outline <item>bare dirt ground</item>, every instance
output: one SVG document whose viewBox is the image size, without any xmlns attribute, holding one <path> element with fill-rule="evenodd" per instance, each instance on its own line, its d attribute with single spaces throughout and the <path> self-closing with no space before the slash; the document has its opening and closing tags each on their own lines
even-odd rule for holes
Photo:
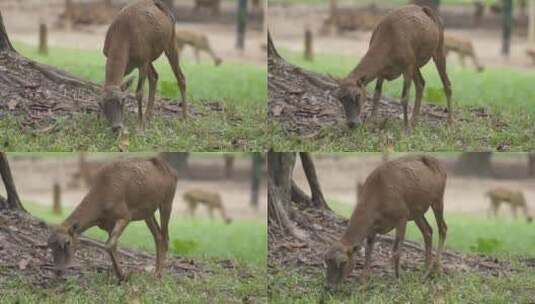
<svg viewBox="0 0 535 304">
<path fill-rule="evenodd" d="M 535 190 L 533 186 L 535 180 L 527 178 L 512 179 L 468 177 L 455 175 L 453 171 L 455 164 L 455 157 L 438 157 L 446 167 L 448 172 L 448 178 L 445 195 L 445 211 L 451 213 L 462 213 L 486 216 L 490 202 L 484 196 L 484 192 L 493 187 L 500 186 L 522 190 L 531 209 L 535 211 Z M 369 155 L 342 156 L 337 157 L 315 154 L 315 163 L 321 185 L 327 200 L 332 200 L 353 207 L 356 202 L 356 181 L 364 182 L 369 173 L 381 163 L 381 154 Z M 517 155 L 507 159 L 502 157 L 498 158 L 494 157 L 492 161 L 495 170 L 505 170 L 512 167 L 521 169 L 523 164 L 527 172 L 527 155 L 521 156 Z M 299 161 L 295 169 L 294 176 L 297 183 L 306 189 L 306 180 Z M 510 216 L 510 210 L 503 208 L 500 212 L 502 216 Z M 400 156 L 400 154 L 390 156 L 394 158 Z M 523 171 L 518 176 L 526 176 Z"/>
<path fill-rule="evenodd" d="M 359 31 L 346 33 L 341 36 L 335 34 L 327 35 L 319 35 L 319 30 L 323 22 L 328 16 L 328 5 L 300 5 L 284 6 L 272 5 L 269 10 L 268 17 L 271 35 L 277 47 L 299 52 L 303 52 L 303 40 L 305 27 L 310 27 L 314 34 L 314 44 L 315 52 L 337 54 L 349 56 L 355 56 L 355 61 L 363 56 L 368 48 L 369 41 L 371 37 L 371 31 Z M 483 65 L 493 67 L 511 67 L 526 70 L 533 70 L 532 60 L 526 56 L 525 51 L 529 45 L 525 37 L 513 36 L 510 58 L 505 58 L 500 54 L 501 46 L 501 30 L 486 25 L 484 28 L 451 28 L 446 27 L 446 31 L 459 36 L 471 39 L 474 45 L 475 51 Z M 447 60 L 455 65 L 459 64 L 458 58 L 453 54 Z M 474 68 L 468 60 L 468 68 Z M 471 13 L 466 13 L 469 19 Z M 448 6 L 442 9 L 448 10 Z M 459 8 L 452 8 L 453 11 Z"/>
<path fill-rule="evenodd" d="M 173 205 L 175 214 L 188 218 L 187 207 L 182 198 L 182 194 L 189 189 L 197 188 L 220 192 L 227 212 L 232 219 L 250 219 L 264 222 L 267 214 L 267 193 L 266 186 L 262 182 L 260 192 L 259 209 L 256 210 L 249 205 L 251 186 L 248 178 L 251 162 L 250 158 L 236 158 L 234 165 L 234 175 L 229 179 L 224 178 L 224 161 L 222 156 L 206 157 L 199 157 L 191 156 L 190 161 L 190 171 L 194 172 L 198 170 L 208 170 L 213 177 L 209 179 L 190 179 L 180 178 Z M 66 156 L 59 158 L 44 158 L 10 157 L 10 164 L 20 197 L 23 201 L 27 201 L 51 207 L 53 196 L 52 186 L 57 181 L 62 189 L 62 205 L 72 207 L 79 203 L 88 190 L 85 186 L 73 189 L 68 187 L 73 175 L 78 169 L 78 159 L 74 153 L 72 157 Z M 208 217 L 207 209 L 200 205 L 196 212 L 196 217 Z M 104 160 L 113 159 L 108 155 L 89 155 L 87 160 L 96 159 Z M 219 214 L 215 214 L 215 218 L 219 220 Z"/>
<path fill-rule="evenodd" d="M 38 9 L 23 5 L 17 6 L 0 4 L 6 28 L 11 39 L 16 42 L 23 42 L 37 47 L 38 41 L 38 21 L 46 22 L 49 28 L 49 46 L 89 50 L 102 50 L 106 31 L 108 25 L 95 25 L 79 27 L 69 31 L 56 27 L 59 14 L 63 12 L 64 8 L 63 3 L 46 6 L 40 5 Z M 224 61 L 250 63 L 265 66 L 266 54 L 262 47 L 265 43 L 265 37 L 261 30 L 255 29 L 249 30 L 246 35 L 246 51 L 240 51 L 235 48 L 236 39 L 235 34 L 236 28 L 234 24 L 222 24 L 191 22 L 179 22 L 176 29 L 189 30 L 203 33 L 207 35 L 214 50 Z M 192 49 L 186 47 L 184 60 L 194 61 Z M 233 9 L 234 5 L 224 2 L 223 10 Z M 210 59 L 206 54 L 202 54 L 201 59 Z"/>
</svg>

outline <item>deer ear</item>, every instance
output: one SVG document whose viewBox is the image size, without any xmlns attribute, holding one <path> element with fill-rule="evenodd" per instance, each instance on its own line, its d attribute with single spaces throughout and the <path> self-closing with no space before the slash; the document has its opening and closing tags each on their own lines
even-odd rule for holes
<svg viewBox="0 0 535 304">
<path fill-rule="evenodd" d="M 123 92 L 129 89 L 133 83 L 135 76 L 130 76 L 124 81 L 120 87 L 121 91 L 123 91 Z"/>
</svg>

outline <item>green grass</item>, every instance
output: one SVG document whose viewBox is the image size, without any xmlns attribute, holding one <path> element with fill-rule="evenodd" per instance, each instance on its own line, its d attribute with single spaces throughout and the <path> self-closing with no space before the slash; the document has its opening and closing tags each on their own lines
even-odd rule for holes
<svg viewBox="0 0 535 304">
<path fill-rule="evenodd" d="M 392 278 L 381 279 L 370 275 L 370 280 L 367 286 L 351 284 L 347 281 L 343 284 L 340 292 L 326 296 L 323 303 L 361 303 L 376 304 L 399 303 L 425 304 L 430 303 L 487 303 L 491 304 L 514 303 L 532 303 L 535 299 L 535 272 L 519 267 L 517 272 L 504 276 L 481 275 L 470 272 L 442 275 L 424 283 L 422 281 L 422 272 L 401 272 L 399 281 Z M 284 271 L 268 276 L 269 284 L 268 295 L 270 303 L 321 303 L 324 278 L 323 273 L 317 272 L 307 277 L 296 271 Z"/>
<path fill-rule="evenodd" d="M 266 114 L 267 83 L 266 68 L 244 63 L 226 62 L 217 68 L 207 60 L 198 65 L 183 59 L 182 66 L 188 82 L 188 100 L 203 114 L 185 122 L 178 118 L 154 117 L 143 134 L 136 130 L 137 118 L 133 113 L 126 116 L 126 124 L 130 132 L 128 151 L 164 150 L 213 151 L 221 150 L 228 151 L 261 151 L 269 141 L 265 120 Z M 78 150 L 101 151 L 118 151 L 118 143 L 105 122 L 95 114 L 76 114 L 73 120 L 64 119 L 58 122 L 54 132 L 44 133 L 36 133 L 23 127 L 16 118 L 9 116 L 0 121 L 0 129 L 5 130 L 1 135 L 4 149 L 10 151 L 65 151 Z M 99 83 L 103 81 L 105 59 L 100 51 L 76 50 L 61 48 L 51 48 L 49 57 L 37 54 L 36 48 L 16 42 L 15 46 L 23 55 L 40 62 L 52 65 L 86 79 Z M 174 77 L 166 59 L 164 55 L 155 64 L 160 76 L 158 86 L 158 94 L 178 100 L 178 90 Z M 215 112 L 204 109 L 201 104 L 206 101 L 217 101 L 223 103 L 224 111 Z"/>
<path fill-rule="evenodd" d="M 249 299 L 256 303 L 267 303 L 266 292 L 266 270 L 267 240 L 266 223 L 249 220 L 235 220 L 230 226 L 218 221 L 194 220 L 172 217 L 170 227 L 170 254 L 177 254 L 173 249 L 173 241 L 177 240 L 196 244 L 187 252 L 180 252 L 179 256 L 190 256 L 210 270 L 193 278 L 177 277 L 167 273 L 160 281 L 155 281 L 151 272 L 135 273 L 125 284 L 117 285 L 115 277 L 106 273 L 89 273 L 84 275 L 84 281 L 70 279 L 66 282 L 47 289 L 29 285 L 22 277 L 7 283 L 0 292 L 0 303 L 156 303 L 241 303 L 245 299 Z M 155 253 L 153 239 L 148 229 L 143 222 L 135 222 L 129 225 L 120 239 L 120 246 Z M 62 216 L 53 215 L 50 208 L 25 201 L 24 205 L 30 213 L 50 223 L 58 223 L 69 214 L 67 209 Z M 107 236 L 97 228 L 92 228 L 84 234 L 89 237 L 105 240 Z M 236 265 L 236 269 L 225 269 L 216 262 L 222 259 L 230 259 Z"/>
<path fill-rule="evenodd" d="M 190 303 L 194 304 L 211 303 L 243 303 L 244 299 L 250 300 L 254 303 L 267 303 L 266 290 L 265 271 L 258 268 L 250 268 L 240 265 L 234 270 L 225 269 L 212 262 L 207 262 L 212 272 L 194 278 L 178 277 L 165 273 L 160 281 L 155 279 L 152 273 L 134 273 L 126 283 L 118 285 L 115 278 L 105 273 L 93 273 L 85 275 L 85 281 L 82 285 L 77 279 L 70 279 L 66 282 L 52 288 L 45 289 L 29 285 L 21 278 L 7 282 L 5 290 L 0 293 L 0 302 L 8 304 L 13 303 L 35 304 L 70 303 L 82 304 L 103 303 Z M 244 274 L 250 275 L 244 280 Z"/>
<path fill-rule="evenodd" d="M 433 126 L 420 122 L 409 137 L 403 134 L 402 120 L 390 120 L 380 134 L 371 132 L 365 128 L 350 130 L 342 124 L 322 129 L 318 139 L 314 140 L 285 135 L 278 124 L 274 124 L 274 150 L 279 151 L 295 150 L 302 151 L 375 151 L 380 150 L 387 137 L 394 141 L 396 151 L 429 151 L 492 150 L 525 151 L 535 147 L 535 139 L 530 135 L 535 131 L 533 123 L 535 116 L 535 91 L 531 89 L 531 79 L 535 73 L 505 68 L 488 68 L 482 73 L 478 73 L 473 69 L 462 69 L 454 65 L 450 65 L 448 71 L 452 83 L 454 108 L 456 120 L 454 126 L 449 128 L 445 125 Z M 307 69 L 336 76 L 344 76 L 357 64 L 358 58 L 331 54 L 317 54 L 313 63 L 304 61 L 300 54 L 282 49 L 282 56 L 291 62 Z M 432 103 L 445 106 L 445 98 L 442 92 L 442 85 L 434 65 L 430 63 L 422 69 L 426 84 L 423 103 Z M 383 95 L 400 99 L 402 80 L 398 79 L 384 84 Z M 494 120 L 475 119 L 468 109 L 485 107 L 493 116 Z M 368 88 L 373 89 L 373 81 Z M 413 103 L 413 93 L 409 102 Z"/>
</svg>

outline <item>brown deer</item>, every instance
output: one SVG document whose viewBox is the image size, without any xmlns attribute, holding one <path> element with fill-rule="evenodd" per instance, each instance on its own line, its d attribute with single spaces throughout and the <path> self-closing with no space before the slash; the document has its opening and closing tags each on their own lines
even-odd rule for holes
<svg viewBox="0 0 535 304">
<path fill-rule="evenodd" d="M 212 10 L 212 15 L 219 15 L 220 13 L 221 0 L 195 0 L 195 5 L 193 11 L 197 14 L 203 7 L 208 8 Z"/>
<path fill-rule="evenodd" d="M 532 222 L 532 217 L 530 214 L 523 192 L 519 190 L 513 190 L 502 187 L 497 187 L 486 192 L 484 195 L 490 199 L 490 211 L 496 218 L 498 215 L 498 210 L 502 204 L 508 204 L 515 218 L 517 218 L 517 208 L 521 208 L 528 223 Z"/>
<path fill-rule="evenodd" d="M 176 34 L 176 38 L 177 48 L 179 55 L 187 44 L 194 49 L 196 60 L 198 64 L 200 60 L 200 52 L 203 51 L 209 54 L 213 60 L 215 65 L 218 66 L 222 63 L 222 59 L 216 55 L 212 48 L 206 35 L 197 32 L 182 30 L 178 31 L 177 29 Z"/>
<path fill-rule="evenodd" d="M 149 119 L 152 114 L 158 76 L 153 64 L 164 52 L 167 57 L 178 83 L 182 100 L 181 106 L 184 117 L 187 117 L 186 88 L 185 78 L 181 70 L 175 44 L 175 16 L 160 0 L 140 0 L 123 8 L 118 14 L 110 26 L 106 36 L 103 53 L 107 57 L 106 66 L 106 75 L 102 99 L 99 103 L 105 116 L 112 126 L 113 131 L 120 131 L 123 127 L 123 117 L 125 102 L 125 96 L 123 92 L 127 86 L 121 88 L 121 83 L 124 76 L 130 74 L 132 70 L 138 69 L 139 73 L 136 95 L 138 107 L 139 126 L 144 127 L 143 108 L 143 87 L 147 77 L 149 82 L 149 95 L 145 118 Z"/>
<path fill-rule="evenodd" d="M 451 85 L 446 70 L 446 61 L 443 46 L 444 28 L 439 16 L 430 8 L 411 5 L 407 5 L 392 12 L 382 19 L 373 32 L 368 51 L 354 70 L 350 72 L 348 76 L 338 81 L 339 87 L 337 95 L 344 108 L 348 127 L 353 128 L 361 123 L 360 112 L 367 98 L 366 85 L 377 78 L 373 100 L 371 120 L 375 118 L 382 91 L 383 80 L 393 80 L 402 75 L 404 80 L 401 101 L 403 108 L 403 114 L 405 130 L 410 132 L 408 120 L 408 101 L 411 82 L 414 82 L 416 89 L 415 105 L 413 110 L 412 125 L 416 124 L 419 113 L 425 82 L 420 70 L 429 60 L 433 58 L 442 81 L 447 99 L 448 111 L 448 122 L 452 124 L 451 93 Z"/>
<path fill-rule="evenodd" d="M 177 174 L 165 161 L 159 158 L 143 159 L 134 158 L 117 161 L 106 166 L 98 173 L 90 190 L 81 202 L 63 223 L 53 229 L 48 241 L 48 245 L 52 252 L 55 268 L 62 271 L 69 266 L 76 252 L 79 235 L 91 227 L 96 226 L 106 231 L 109 237 L 106 243 L 106 247 L 112 261 L 115 274 L 120 281 L 126 280 L 125 274 L 121 271 L 117 258 L 117 244 L 119 238 L 128 224 L 133 221 L 144 220 L 149 228 L 154 238 L 156 247 L 156 261 L 155 274 L 159 277 L 164 267 L 169 238 L 168 227 L 177 181 Z M 157 222 L 155 216 L 155 210 L 159 210 L 161 228 Z"/>
<path fill-rule="evenodd" d="M 446 237 L 447 227 L 443 217 L 443 199 L 447 175 L 444 169 L 437 159 L 426 156 L 409 156 L 386 162 L 377 167 L 367 178 L 364 184 L 358 188 L 358 203 L 352 214 L 348 227 L 340 240 L 330 247 L 325 255 L 326 271 L 326 288 L 331 289 L 336 287 L 353 269 L 353 256 L 355 251 L 365 239 L 365 257 L 363 277 L 368 278 L 372 253 L 377 233 L 384 234 L 396 229 L 395 239 L 393 247 L 393 257 L 395 276 L 399 279 L 399 264 L 401 252 L 400 245 L 404 239 L 407 222 L 414 221 L 422 233 L 425 246 L 425 260 L 426 272 L 424 278 L 428 278 L 432 271 L 432 229 L 424 215 L 430 206 L 433 211 L 439 228 L 439 240 L 438 251 L 435 263 L 438 268 L 440 264 L 440 259 Z"/>
<path fill-rule="evenodd" d="M 484 71 L 484 67 L 480 64 L 478 60 L 473 46 L 472 41 L 455 35 L 449 34 L 444 34 L 444 50 L 446 58 L 450 52 L 454 52 L 458 54 L 460 61 L 462 67 L 465 67 L 465 57 L 471 58 L 478 72 Z"/>
<path fill-rule="evenodd" d="M 210 217 L 213 219 L 213 211 L 217 210 L 220 212 L 223 219 L 226 224 L 230 224 L 233 220 L 227 216 L 220 194 L 216 192 L 213 192 L 200 189 L 191 189 L 183 194 L 183 198 L 188 205 L 189 211 L 192 218 L 198 205 L 201 204 L 205 205 L 208 209 Z"/>
</svg>

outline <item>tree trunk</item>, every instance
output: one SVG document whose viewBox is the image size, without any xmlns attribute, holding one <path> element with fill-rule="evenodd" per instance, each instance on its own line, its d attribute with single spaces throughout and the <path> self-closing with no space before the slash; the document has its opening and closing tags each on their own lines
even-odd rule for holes
<svg viewBox="0 0 535 304">
<path fill-rule="evenodd" d="M 0 10 L 0 52 L 11 51 L 15 52 L 15 50 L 12 45 L 7 34 L 4 23 L 2 15 L 2 13 Z"/>
<path fill-rule="evenodd" d="M 330 209 L 327 204 L 322 192 L 318 179 L 313 161 L 309 153 L 301 152 L 300 155 L 301 160 L 307 179 L 311 191 L 312 197 L 310 201 L 312 206 L 312 207 L 319 208 Z"/>
<path fill-rule="evenodd" d="M 5 152 L 0 152 L 0 174 L 6 190 L 7 195 L 7 199 L 0 197 L 0 209 L 20 210 L 26 212 L 21 202 L 16 189 L 11 172 L 7 158 Z"/>
<path fill-rule="evenodd" d="M 300 240 L 307 240 L 306 233 L 297 227 L 295 220 L 291 215 L 293 211 L 299 205 L 300 209 L 313 208 L 330 210 L 323 197 L 313 163 L 312 159 L 308 153 L 300 153 L 302 164 L 312 193 L 312 198 L 302 191 L 293 180 L 292 176 L 296 160 L 296 154 L 292 152 L 280 153 L 272 152 L 268 152 L 268 221 L 270 226 L 283 232 L 291 235 Z"/>
<path fill-rule="evenodd" d="M 461 174 L 469 175 L 482 176 L 489 176 L 493 175 L 491 163 L 492 152 L 466 152 L 461 154 L 456 165 L 457 172 Z"/>
<path fill-rule="evenodd" d="M 502 55 L 509 57 L 510 52 L 511 38 L 513 23 L 513 4 L 512 0 L 503 0 L 503 11 L 502 9 L 503 14 L 502 35 Z"/>
<path fill-rule="evenodd" d="M 251 195 L 250 204 L 254 209 L 258 209 L 259 201 L 259 196 L 261 179 L 263 164 L 263 158 L 261 152 L 256 152 L 252 154 L 252 162 L 251 191 Z"/>
<path fill-rule="evenodd" d="M 183 177 L 187 177 L 189 174 L 188 162 L 189 154 L 188 152 L 163 152 L 159 155 L 168 162 L 177 172 L 179 176 Z"/>
<path fill-rule="evenodd" d="M 236 47 L 241 50 L 245 49 L 245 37 L 247 18 L 247 0 L 238 0 L 238 4 L 237 25 L 237 38 Z"/>
</svg>

